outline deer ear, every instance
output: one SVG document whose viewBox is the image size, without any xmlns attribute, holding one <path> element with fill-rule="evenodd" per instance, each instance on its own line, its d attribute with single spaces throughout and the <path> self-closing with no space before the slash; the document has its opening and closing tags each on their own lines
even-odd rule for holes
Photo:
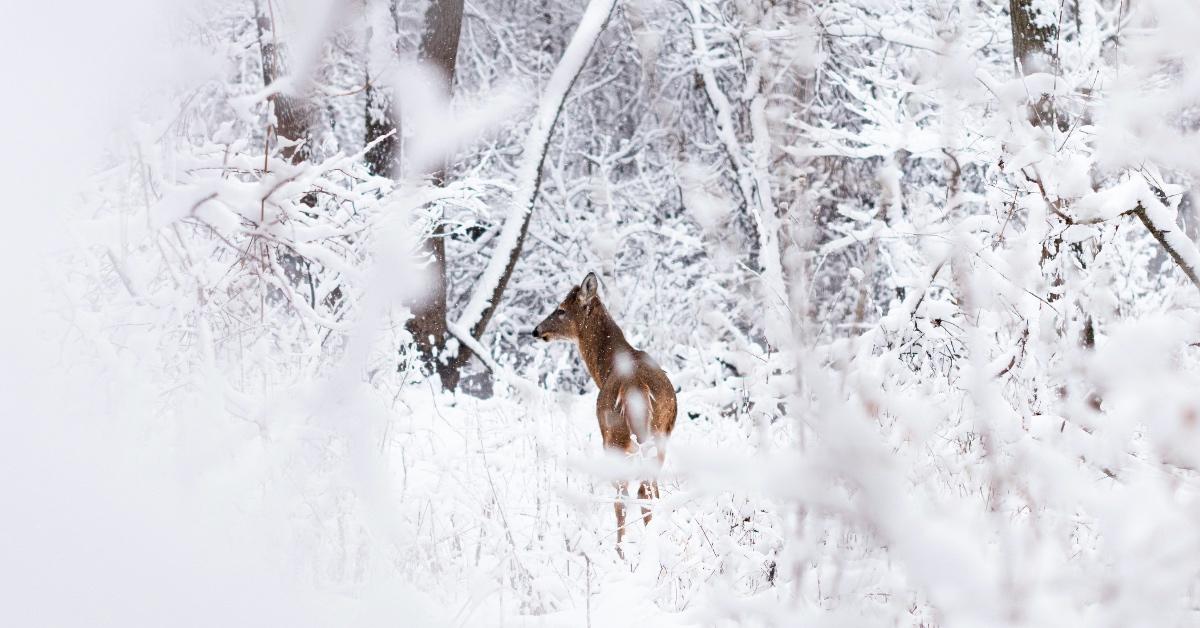
<svg viewBox="0 0 1200 628">
<path fill-rule="evenodd" d="M 580 302 L 586 304 L 596 298 L 598 286 L 598 280 L 595 273 L 589 273 L 580 284 L 580 290 L 578 294 Z"/>
</svg>

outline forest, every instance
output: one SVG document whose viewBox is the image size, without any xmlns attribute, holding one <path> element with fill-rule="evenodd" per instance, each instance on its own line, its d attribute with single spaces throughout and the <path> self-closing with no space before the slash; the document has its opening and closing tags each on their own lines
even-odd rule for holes
<svg viewBox="0 0 1200 628">
<path fill-rule="evenodd" d="M 6 496 L 0 544 L 0 623 L 11 626 L 588 626 L 1192 626 L 1200 624 L 1200 53 L 1200 2 L 1177 0 L 116 0 L 112 2 L 18 3 L 4 27 L 4 307 L 0 308 L 0 493 Z"/>
</svg>

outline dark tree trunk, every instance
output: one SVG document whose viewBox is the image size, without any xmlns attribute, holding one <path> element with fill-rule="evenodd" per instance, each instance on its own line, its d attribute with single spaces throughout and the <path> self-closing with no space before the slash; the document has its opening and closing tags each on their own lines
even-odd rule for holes
<svg viewBox="0 0 1200 628">
<path fill-rule="evenodd" d="M 392 95 L 373 84 L 369 70 L 366 76 L 365 143 L 378 142 L 366 153 L 365 160 L 370 172 L 378 176 L 393 177 L 399 174 L 396 170 L 399 145 L 397 123 L 398 117 L 392 102 Z M 389 4 L 389 13 L 393 21 L 393 27 L 398 34 L 400 27 L 397 17 L 397 0 L 392 0 Z"/>
<path fill-rule="evenodd" d="M 394 175 L 394 165 L 397 149 L 397 138 L 395 134 L 389 135 L 395 128 L 395 117 L 389 96 L 373 85 L 369 73 L 366 78 L 365 143 L 378 142 L 365 154 L 365 161 L 369 171 L 376 176 L 390 177 Z"/>
<path fill-rule="evenodd" d="M 413 317 L 407 322 L 407 329 L 412 333 L 423 362 L 428 370 L 437 372 L 444 388 L 451 391 L 457 387 L 459 376 L 459 365 L 452 364 L 448 356 L 444 355 L 447 337 L 447 315 L 445 250 L 443 225 L 439 222 L 435 226 L 432 235 L 421 243 L 422 252 L 429 256 L 430 264 L 426 270 L 426 290 L 421 300 L 412 306 Z"/>
<path fill-rule="evenodd" d="M 427 270 L 428 286 L 423 298 L 412 305 L 413 317 L 407 322 L 407 328 L 413 336 L 426 371 L 437 373 L 444 389 L 455 390 L 458 384 L 461 364 L 450 360 L 445 350 L 447 338 L 447 279 L 445 258 L 444 225 L 440 219 L 435 224 L 431 237 L 422 242 L 422 250 L 432 260 Z M 439 91 L 446 100 L 452 95 L 463 10 L 463 0 L 432 0 L 427 11 L 420 46 L 420 58 L 437 69 L 438 81 L 428 87 Z M 431 175 L 436 185 L 443 185 L 445 177 L 445 164 L 441 164 Z M 389 138 L 386 150 L 388 155 L 394 155 L 395 145 L 394 138 Z"/>
<path fill-rule="evenodd" d="M 283 157 L 294 164 L 307 160 L 311 153 L 310 129 L 312 113 L 310 104 L 303 99 L 281 93 L 274 93 L 269 98 L 275 117 L 274 125 L 268 130 L 268 134 L 291 141 L 303 141 L 301 145 L 285 147 L 280 152 Z M 281 49 L 277 42 L 272 17 L 263 13 L 259 2 L 255 0 L 256 22 L 262 62 L 263 86 L 269 86 L 284 74 Z"/>
<path fill-rule="evenodd" d="M 1056 51 L 1059 34 L 1055 15 L 1040 15 L 1035 8 L 1035 0 L 1009 0 L 1013 48 L 1014 66 L 1018 77 L 1041 72 L 1057 74 L 1058 62 Z M 1030 122 L 1036 126 L 1049 125 L 1066 126 L 1065 120 L 1059 118 L 1051 95 L 1044 95 L 1030 108 Z"/>
<path fill-rule="evenodd" d="M 274 115 L 274 120 L 266 130 L 267 147 L 280 145 L 282 139 L 290 143 L 300 141 L 299 145 L 290 145 L 280 149 L 280 155 L 291 164 L 299 164 L 311 158 L 311 123 L 313 115 L 312 106 L 306 99 L 277 92 L 267 97 Z M 264 87 L 270 86 L 284 74 L 283 52 L 277 40 L 273 16 L 264 13 L 260 2 L 255 0 L 256 23 Z M 276 254 L 286 277 L 296 287 L 309 286 L 310 306 L 316 308 L 314 287 L 315 283 L 310 262 L 284 247 L 279 247 Z M 311 208 L 317 205 L 317 196 L 309 192 L 300 201 Z M 340 293 L 335 291 L 332 296 L 339 299 Z"/>
<path fill-rule="evenodd" d="M 463 0 L 432 0 L 426 15 L 420 50 L 420 57 L 438 69 L 445 80 L 442 86 L 447 97 L 452 91 L 463 12 Z"/>
<path fill-rule="evenodd" d="M 1024 75 L 1036 72 L 1052 72 L 1055 64 L 1052 48 L 1057 39 L 1057 28 L 1053 20 L 1055 16 L 1039 16 L 1034 7 L 1034 0 L 1010 0 L 1010 12 L 1014 58 L 1014 65 L 1018 73 Z M 1040 18 L 1044 25 L 1037 24 Z"/>
</svg>

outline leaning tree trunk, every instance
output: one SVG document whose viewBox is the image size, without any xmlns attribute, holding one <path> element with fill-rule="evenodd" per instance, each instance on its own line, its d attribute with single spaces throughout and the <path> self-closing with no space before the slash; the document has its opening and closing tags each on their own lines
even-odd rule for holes
<svg viewBox="0 0 1200 628">
<path fill-rule="evenodd" d="M 616 0 L 591 0 L 576 31 L 548 82 L 525 145 L 513 207 L 501 230 L 497 246 L 474 290 L 457 325 L 450 325 L 447 321 L 445 256 L 442 224 L 436 224 L 432 236 L 423 244 L 432 261 L 430 289 L 425 299 L 413 308 L 414 314 L 408 325 L 427 365 L 438 373 L 445 388 L 452 391 L 457 386 L 461 369 L 473 353 L 469 345 L 477 346 L 506 287 L 520 254 L 540 186 L 541 170 L 555 125 L 569 92 L 615 7 Z M 462 0 L 433 0 L 427 12 L 421 44 L 421 57 L 441 71 L 444 94 L 448 96 L 452 89 L 463 7 Z M 446 340 L 451 335 L 461 337 L 459 352 L 451 359 L 445 353 Z M 444 164 L 432 173 L 435 183 L 442 184 L 445 173 Z"/>
<path fill-rule="evenodd" d="M 540 188 L 541 172 L 557 121 L 570 91 L 582 70 L 595 44 L 615 9 L 616 0 L 591 0 L 585 9 L 579 25 L 547 82 L 525 142 L 510 211 L 499 234 L 490 260 L 478 280 L 457 324 L 450 327 L 451 333 L 464 339 L 452 365 L 459 369 L 473 353 L 467 345 L 481 338 L 502 297 L 520 255 Z"/>
</svg>

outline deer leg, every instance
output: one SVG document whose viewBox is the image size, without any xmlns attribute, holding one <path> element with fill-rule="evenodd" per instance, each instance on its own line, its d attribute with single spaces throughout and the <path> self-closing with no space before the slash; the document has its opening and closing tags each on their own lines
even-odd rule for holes
<svg viewBox="0 0 1200 628">
<path fill-rule="evenodd" d="M 658 475 L 660 474 L 664 464 L 665 458 L 665 450 L 663 446 L 663 440 L 659 439 L 656 449 L 657 463 L 655 476 L 651 483 L 651 486 L 653 498 L 657 499 L 661 498 L 658 480 Z"/>
<path fill-rule="evenodd" d="M 627 495 L 627 482 L 623 481 L 614 482 L 614 486 L 617 491 L 617 496 L 614 504 L 614 508 L 617 524 L 617 532 L 616 549 L 617 553 L 622 560 L 625 558 L 621 544 L 622 542 L 625 530 L 625 498 Z"/>
<path fill-rule="evenodd" d="M 652 492 L 651 483 L 648 481 L 643 481 L 639 483 L 638 494 L 639 499 L 648 501 L 652 496 Z M 644 524 L 649 525 L 652 519 L 650 507 L 645 503 L 641 508 L 643 515 Z"/>
</svg>

